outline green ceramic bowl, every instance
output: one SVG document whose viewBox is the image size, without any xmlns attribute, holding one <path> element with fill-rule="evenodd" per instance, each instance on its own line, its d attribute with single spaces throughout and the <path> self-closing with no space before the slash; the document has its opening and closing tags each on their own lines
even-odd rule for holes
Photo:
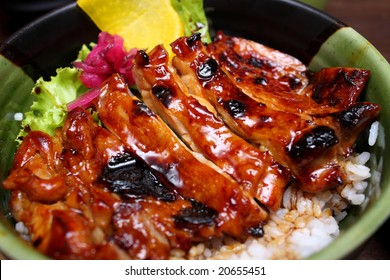
<svg viewBox="0 0 390 280">
<path fill-rule="evenodd" d="M 365 207 L 356 207 L 342 223 L 340 236 L 329 246 L 310 258 L 317 259 L 339 259 L 348 257 L 379 229 L 390 215 L 390 172 L 382 172 L 389 168 L 390 152 L 388 140 L 385 135 L 390 133 L 390 66 L 378 51 L 352 28 L 321 12 L 295 1 L 269 0 L 254 1 L 250 0 L 231 1 L 227 0 L 206 0 L 205 5 L 214 30 L 221 30 L 232 35 L 237 35 L 258 41 L 297 57 L 313 70 L 331 66 L 347 66 L 364 68 L 372 70 L 372 75 L 364 92 L 364 99 L 380 104 L 383 108 L 379 117 L 380 126 L 378 141 L 374 147 L 364 147 L 372 153 L 370 164 L 372 171 L 382 176 L 375 176 L 370 180 L 367 194 L 370 198 Z M 6 177 L 11 164 L 16 145 L 14 139 L 19 130 L 20 123 L 17 119 L 18 114 L 26 111 L 31 103 L 30 91 L 36 79 L 40 76 L 48 77 L 54 74 L 57 67 L 68 65 L 74 60 L 81 45 L 96 40 L 99 31 L 94 24 L 75 4 L 71 4 L 32 23 L 11 36 L 0 48 L 0 181 Z M 18 259 L 40 259 L 45 258 L 19 238 L 14 229 L 14 225 L 8 211 L 8 192 L 0 189 L 0 251 L 9 258 Z"/>
</svg>

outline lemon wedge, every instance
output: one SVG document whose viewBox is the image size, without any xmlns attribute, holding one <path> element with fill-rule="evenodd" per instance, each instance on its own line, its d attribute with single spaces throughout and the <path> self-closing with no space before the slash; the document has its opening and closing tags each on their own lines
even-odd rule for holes
<svg viewBox="0 0 390 280">
<path fill-rule="evenodd" d="M 108 1 L 104 0 L 78 0 L 77 4 L 94 22 L 100 30 L 121 36 L 124 40 L 124 44 L 127 49 L 135 48 L 149 50 L 162 43 L 169 52 L 170 50 L 169 44 L 179 37 L 184 35 L 184 27 L 178 14 L 171 4 L 171 0 L 112 0 Z"/>
</svg>

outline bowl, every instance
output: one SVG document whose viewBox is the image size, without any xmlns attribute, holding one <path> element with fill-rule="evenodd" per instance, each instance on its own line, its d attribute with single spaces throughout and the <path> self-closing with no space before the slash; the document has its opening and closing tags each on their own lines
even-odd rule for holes
<svg viewBox="0 0 390 280">
<path fill-rule="evenodd" d="M 369 179 L 366 194 L 370 199 L 362 206 L 353 206 L 347 218 L 340 223 L 341 234 L 329 245 L 319 252 L 308 258 L 315 259 L 338 259 L 347 258 L 367 241 L 390 216 L 390 172 L 382 172 L 389 167 L 390 155 L 389 140 L 385 137 L 390 131 L 389 113 L 390 93 L 390 66 L 381 54 L 364 38 L 352 28 L 324 13 L 299 2 L 283 0 L 265 0 L 261 1 L 243 0 L 239 1 L 217 0 L 206 0 L 204 4 L 207 14 L 211 20 L 211 30 L 221 30 L 230 35 L 235 35 L 254 40 L 295 56 L 315 71 L 323 67 L 344 66 L 371 69 L 371 76 L 363 93 L 364 99 L 381 105 L 382 109 L 378 118 L 379 124 L 379 134 L 375 146 L 365 147 L 371 154 L 369 165 L 374 176 Z M 32 101 L 30 93 L 36 79 L 42 76 L 47 78 L 54 74 L 57 67 L 68 66 L 76 57 L 81 45 L 97 40 L 99 30 L 84 12 L 74 3 L 46 15 L 19 30 L 0 46 L 0 181 L 7 176 L 16 147 L 15 139 L 20 127 L 20 113 L 27 111 Z M 14 229 L 14 223 L 9 213 L 8 200 L 10 195 L 6 190 L 0 189 L 0 251 L 9 259 L 42 259 L 46 258 L 21 239 Z"/>
</svg>

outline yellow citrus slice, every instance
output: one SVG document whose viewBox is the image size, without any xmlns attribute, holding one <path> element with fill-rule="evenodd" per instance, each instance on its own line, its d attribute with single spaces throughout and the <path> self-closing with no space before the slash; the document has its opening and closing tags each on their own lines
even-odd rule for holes
<svg viewBox="0 0 390 280">
<path fill-rule="evenodd" d="M 124 40 L 124 44 L 127 49 L 136 48 L 150 50 L 159 44 L 163 44 L 166 49 L 170 51 L 169 44 L 179 37 L 184 35 L 184 30 L 183 25 L 178 14 L 171 4 L 171 0 L 78 0 L 77 3 L 81 8 L 94 22 L 100 30 L 121 36 Z"/>
</svg>

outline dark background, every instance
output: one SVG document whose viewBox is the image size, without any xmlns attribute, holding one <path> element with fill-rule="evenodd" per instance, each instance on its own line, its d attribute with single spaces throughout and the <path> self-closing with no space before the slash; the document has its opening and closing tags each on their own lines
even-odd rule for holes
<svg viewBox="0 0 390 280">
<path fill-rule="evenodd" d="M 377 0 L 373 1 L 363 0 L 329 0 L 324 11 L 352 27 L 372 43 L 383 55 L 390 62 L 390 0 Z M 39 16 L 51 10 L 75 1 L 69 0 L 42 0 L 38 1 L 30 0 L 0 0 L 0 43 L 15 31 Z M 355 255 L 350 257 L 360 259 L 390 259 L 390 220 L 388 220 L 378 231 Z"/>
</svg>

